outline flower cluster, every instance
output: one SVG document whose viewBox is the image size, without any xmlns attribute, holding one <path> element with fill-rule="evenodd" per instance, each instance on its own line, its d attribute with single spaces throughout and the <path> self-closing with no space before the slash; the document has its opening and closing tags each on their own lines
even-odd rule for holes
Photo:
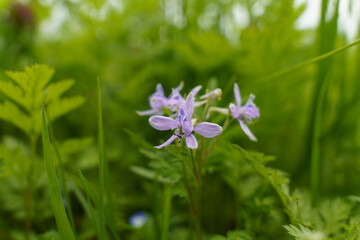
<svg viewBox="0 0 360 240">
<path fill-rule="evenodd" d="M 149 104 L 151 108 L 150 110 L 142 111 L 137 111 L 138 114 L 143 116 L 144 115 L 162 115 L 166 112 L 174 113 L 178 111 L 181 105 L 185 104 L 185 100 L 180 93 L 181 90 L 183 86 L 183 83 L 180 83 L 180 85 L 172 90 L 172 93 L 167 98 L 166 96 L 163 89 L 162 85 L 159 83 L 156 87 L 156 91 L 149 98 Z M 201 87 L 202 86 L 198 86 L 191 90 L 194 96 L 200 91 Z"/>
<path fill-rule="evenodd" d="M 208 122 L 202 122 L 198 123 L 198 119 L 194 118 L 194 108 L 209 103 L 214 99 L 220 99 L 222 91 L 218 88 L 199 97 L 200 102 L 195 102 L 195 96 L 200 90 L 202 86 L 198 86 L 191 90 L 186 99 L 181 96 L 180 91 L 183 85 L 181 84 L 176 88 L 173 89 L 169 97 L 166 97 L 161 84 L 158 84 L 155 93 L 150 96 L 149 101 L 152 109 L 145 111 L 138 111 L 138 115 L 155 115 L 149 118 L 150 125 L 154 128 L 161 131 L 172 130 L 173 132 L 172 136 L 162 144 L 155 147 L 159 149 L 169 145 L 177 139 L 184 139 L 188 148 L 194 149 L 198 147 L 198 143 L 193 133 L 194 132 L 206 138 L 212 138 L 217 136 L 222 133 L 223 128 L 217 124 Z M 260 113 L 253 101 L 255 97 L 252 93 L 244 105 L 241 105 L 241 97 L 239 88 L 236 83 L 234 86 L 235 104 L 230 102 L 229 108 L 210 107 L 207 111 L 207 119 L 212 111 L 219 112 L 223 114 L 230 115 L 240 123 L 240 127 L 251 140 L 258 141 L 246 124 L 251 124 L 254 118 L 260 117 Z M 169 116 L 163 116 L 165 112 L 170 112 Z"/>
</svg>

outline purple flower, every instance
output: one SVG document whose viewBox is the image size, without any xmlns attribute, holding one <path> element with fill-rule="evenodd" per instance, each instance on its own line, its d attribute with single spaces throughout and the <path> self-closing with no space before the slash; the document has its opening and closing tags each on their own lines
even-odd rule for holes
<svg viewBox="0 0 360 240">
<path fill-rule="evenodd" d="M 140 228 L 144 226 L 146 223 L 148 218 L 146 213 L 142 211 L 139 211 L 135 213 L 128 219 L 130 225 L 136 228 Z"/>
<path fill-rule="evenodd" d="M 207 138 L 211 138 L 219 135 L 222 131 L 222 127 L 216 124 L 206 122 L 200 123 L 193 127 L 192 118 L 194 107 L 194 98 L 193 93 L 190 93 L 187 98 L 184 105 L 181 105 L 177 118 L 173 119 L 169 117 L 159 116 L 154 116 L 149 119 L 150 125 L 156 129 L 161 131 L 170 130 L 175 130 L 173 135 L 164 143 L 160 145 L 155 147 L 155 148 L 159 149 L 169 145 L 176 139 L 185 137 L 187 147 L 194 149 L 198 147 L 197 141 L 195 137 L 192 133 L 193 131 Z"/>
<path fill-rule="evenodd" d="M 235 84 L 234 87 L 234 92 L 236 103 L 236 105 L 232 103 L 229 104 L 230 111 L 233 117 L 238 120 L 242 129 L 249 138 L 253 141 L 257 141 L 257 139 L 253 134 L 245 123 L 252 123 L 253 119 L 256 118 L 260 117 L 260 113 L 259 110 L 253 102 L 255 98 L 255 97 L 252 93 L 246 103 L 243 105 L 241 105 L 241 97 L 239 88 L 237 84 Z"/>
<path fill-rule="evenodd" d="M 180 92 L 183 86 L 183 83 L 179 83 L 181 84 L 176 88 L 172 89 L 172 92 L 169 97 L 165 96 L 163 88 L 161 84 L 159 83 L 156 87 L 156 92 L 152 94 L 149 98 L 149 103 L 151 108 L 150 110 L 142 111 L 137 111 L 138 114 L 142 116 L 147 115 L 162 115 L 164 114 L 164 110 L 167 110 L 173 113 L 178 111 L 181 105 L 185 104 L 185 99 L 181 96 Z M 201 86 L 197 86 L 190 91 L 195 95 L 198 93 L 201 88 Z"/>
</svg>

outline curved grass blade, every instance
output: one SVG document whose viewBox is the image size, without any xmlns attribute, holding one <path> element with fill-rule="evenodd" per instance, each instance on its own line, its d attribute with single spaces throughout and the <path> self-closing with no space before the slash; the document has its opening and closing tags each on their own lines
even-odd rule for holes
<svg viewBox="0 0 360 240">
<path fill-rule="evenodd" d="M 45 108 L 43 104 L 42 109 L 42 137 L 43 147 L 45 166 L 48 178 L 50 197 L 52 207 L 55 217 L 59 232 L 63 240 L 64 239 L 71 240 L 75 240 L 76 238 L 74 234 L 65 210 L 62 199 L 56 174 L 53 160 L 53 156 L 50 139 L 47 126 L 45 115 Z"/>
<path fill-rule="evenodd" d="M 333 56 L 342 52 L 347 49 L 357 45 L 360 44 L 360 39 L 357 40 L 340 48 L 328 52 L 300 63 L 285 69 L 274 73 L 269 75 L 265 77 L 261 79 L 265 81 L 270 81 L 291 73 L 302 68 L 307 66 L 318 62 Z"/>
<path fill-rule="evenodd" d="M 54 151 L 59 163 L 60 175 L 60 180 L 63 191 L 67 205 L 67 206 L 66 210 L 69 218 L 70 223 L 74 232 L 75 234 L 76 232 L 74 220 L 70 198 L 66 182 L 65 172 L 64 165 L 62 160 L 61 155 L 56 143 L 55 138 L 54 132 L 51 124 L 50 125 L 49 123 L 48 128 Z M 51 119 L 50 119 L 49 115 L 46 111 L 45 113 L 47 122 L 51 123 Z"/>
</svg>

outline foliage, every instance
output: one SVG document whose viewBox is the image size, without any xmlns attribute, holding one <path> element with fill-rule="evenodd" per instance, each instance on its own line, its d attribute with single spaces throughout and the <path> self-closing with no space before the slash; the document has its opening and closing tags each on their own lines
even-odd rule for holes
<svg viewBox="0 0 360 240">
<path fill-rule="evenodd" d="M 359 162 L 360 137 L 359 64 L 358 29 L 349 22 L 356 16 L 357 1 L 319 0 L 319 21 L 310 28 L 303 28 L 303 18 L 316 1 L 300 4 L 296 0 L 272 1 L 191 0 L 55 1 L 25 1 L 5 0 L 0 3 L 0 239 L 62 239 L 51 205 L 51 196 L 57 195 L 58 207 L 64 206 L 74 235 L 80 240 L 95 239 L 163 240 L 168 239 L 189 240 L 195 235 L 196 229 L 189 204 L 199 205 L 203 240 L 240 239 L 360 239 Z M 150 108 L 148 100 L 157 83 L 162 83 L 167 97 L 182 80 L 184 84 L 183 94 L 198 85 L 204 86 L 199 96 L 216 88 L 222 88 L 221 101 L 215 100 L 208 105 L 226 107 L 234 101 L 232 91 L 235 82 L 240 86 L 243 101 L 253 92 L 262 117 L 249 126 L 259 140 L 251 143 L 235 121 L 229 121 L 227 128 L 214 142 L 195 136 L 208 152 L 190 151 L 179 142 L 160 151 L 152 148 L 169 137 L 168 133 L 155 132 L 148 124 L 148 118 L 136 116 L 136 111 Z M 48 114 L 46 120 L 50 141 L 51 162 L 44 158 L 40 140 L 43 102 Z M 144 211 L 148 217 L 146 224 L 139 229 L 129 224 L 129 217 L 139 211 Z M 56 177 L 59 193 L 49 188 L 48 172 L 54 169 Z M 227 117 L 214 112 L 209 120 L 223 126 Z M 191 162 L 205 155 L 201 169 Z M 199 109 L 195 114 L 199 119 L 203 115 Z M 100 90 L 103 102 L 96 100 Z M 102 86 L 98 88 L 96 79 L 101 79 Z"/>
</svg>

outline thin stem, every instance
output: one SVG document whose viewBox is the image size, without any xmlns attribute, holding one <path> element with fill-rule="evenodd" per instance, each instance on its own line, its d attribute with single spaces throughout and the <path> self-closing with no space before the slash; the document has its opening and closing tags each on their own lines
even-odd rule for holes
<svg viewBox="0 0 360 240">
<path fill-rule="evenodd" d="M 198 184 L 199 179 L 198 172 L 196 168 L 195 158 L 194 154 L 195 156 L 195 152 L 191 149 L 189 149 L 189 152 L 192 166 L 194 175 L 196 180 L 196 184 Z"/>
<path fill-rule="evenodd" d="M 201 240 L 202 238 L 201 215 L 201 197 L 202 193 L 201 182 L 201 169 L 199 173 L 199 167 L 196 171 L 195 158 L 195 154 L 194 150 L 190 149 L 191 160 L 193 164 L 193 168 L 196 176 L 195 181 L 195 188 L 196 200 L 195 204 L 197 212 L 197 214 L 194 218 L 195 227 L 196 237 L 197 240 Z M 200 163 L 200 155 L 201 157 L 200 153 L 199 156 L 198 163 Z M 201 167 L 201 165 L 197 165 L 200 167 Z M 199 148 L 202 149 L 203 149 L 203 147 Z"/>
<path fill-rule="evenodd" d="M 184 177 L 184 183 L 186 188 L 190 203 L 190 209 L 193 217 L 196 219 L 197 213 L 196 207 L 195 206 L 193 197 L 190 185 L 188 180 L 186 168 L 184 162 L 185 161 L 181 161 Z"/>
<path fill-rule="evenodd" d="M 162 217 L 162 223 L 161 240 L 167 240 L 169 237 L 169 227 L 170 223 L 169 222 L 171 210 L 172 197 L 171 186 L 169 185 L 165 185 L 164 198 L 164 205 Z"/>
<path fill-rule="evenodd" d="M 34 163 L 36 156 L 36 145 L 37 139 L 35 135 L 29 136 L 30 140 L 30 163 L 27 178 L 27 185 L 25 193 L 25 202 L 24 206 L 25 210 L 24 234 L 25 240 L 29 240 L 30 238 L 31 224 L 31 210 L 33 191 L 33 173 Z"/>
<path fill-rule="evenodd" d="M 310 59 L 301 63 L 295 65 L 285 69 L 269 75 L 270 76 L 263 78 L 266 80 L 270 80 L 275 79 L 282 76 L 304 67 L 312 64 L 327 58 L 337 54 L 343 51 L 360 43 L 360 39 L 359 39 L 352 43 L 351 43 L 339 48 L 316 57 Z"/>
</svg>

